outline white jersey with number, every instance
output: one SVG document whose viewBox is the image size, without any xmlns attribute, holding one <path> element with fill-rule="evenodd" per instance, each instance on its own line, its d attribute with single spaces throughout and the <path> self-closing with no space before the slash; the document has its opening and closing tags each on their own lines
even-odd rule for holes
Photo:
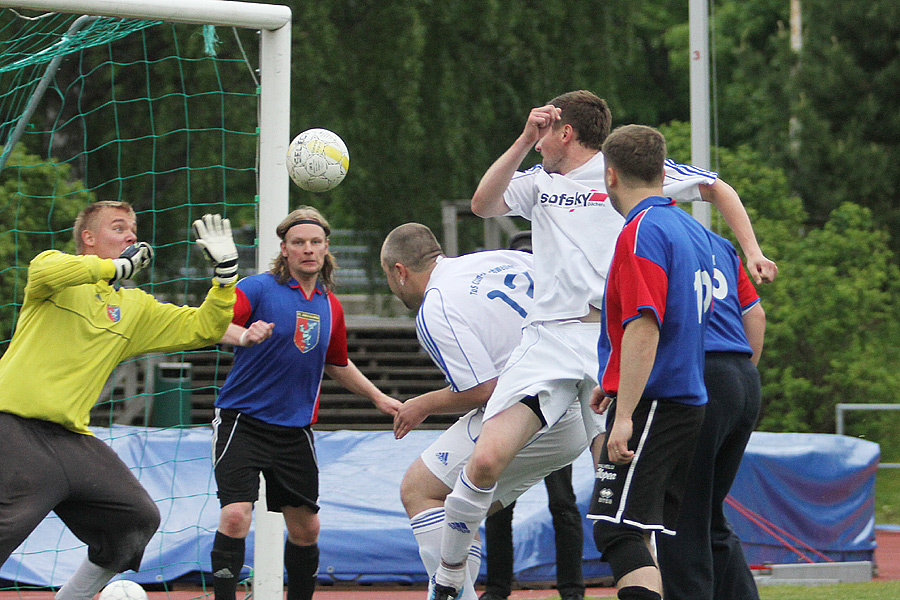
<svg viewBox="0 0 900 600">
<path fill-rule="evenodd" d="M 454 258 L 441 257 L 430 276 L 428 287 L 417 316 L 417 334 L 422 345 L 445 374 L 452 390 L 461 392 L 498 376 L 512 353 L 520 344 L 526 315 L 533 303 L 533 255 L 520 251 L 499 250 L 479 252 Z M 540 431 L 520 450 L 497 482 L 494 499 L 506 507 L 526 490 L 552 472 L 570 463 L 584 451 L 594 434 L 593 428 L 588 435 L 579 405 L 569 402 L 569 409 L 555 418 L 553 428 Z M 423 451 L 421 459 L 435 477 L 452 489 L 471 454 L 480 431 L 485 408 L 481 407 L 468 412 Z"/>
<path fill-rule="evenodd" d="M 535 262 L 534 277 L 535 301 L 527 322 L 580 318 L 588 313 L 589 305 L 600 309 L 606 278 L 617 236 L 624 223 L 623 217 L 617 213 L 608 200 L 604 180 L 605 164 L 603 154 L 599 152 L 586 163 L 565 175 L 545 172 L 541 165 L 516 173 L 505 193 L 504 199 L 512 215 L 522 216 L 532 222 L 532 239 Z M 683 201 L 700 200 L 698 184 L 712 184 L 717 174 L 697 168 L 666 161 L 665 195 Z"/>
<path fill-rule="evenodd" d="M 454 258 L 440 257 L 432 273 L 416 321 L 419 341 L 442 371 L 453 391 L 464 391 L 498 376 L 511 353 L 521 340 L 521 329 L 525 318 L 533 303 L 532 254 L 513 250 L 482 251 Z"/>
</svg>

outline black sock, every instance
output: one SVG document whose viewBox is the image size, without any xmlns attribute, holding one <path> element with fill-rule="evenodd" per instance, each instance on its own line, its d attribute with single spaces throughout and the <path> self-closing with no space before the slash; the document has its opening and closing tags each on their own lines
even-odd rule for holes
<svg viewBox="0 0 900 600">
<path fill-rule="evenodd" d="M 661 600 L 662 596 L 658 593 L 642 586 L 625 586 L 627 587 L 620 588 L 617 595 L 620 600 Z"/>
<path fill-rule="evenodd" d="M 306 546 L 298 546 L 286 540 L 284 555 L 284 562 L 287 573 L 288 585 L 287 600 L 311 600 L 315 588 L 319 557 L 319 550 L 317 544 Z"/>
<path fill-rule="evenodd" d="M 213 574 L 213 585 L 215 600 L 236 600 L 236 592 L 245 556 L 245 539 L 229 537 L 217 531 L 214 539 L 213 548 L 211 552 L 211 562 Z"/>
</svg>

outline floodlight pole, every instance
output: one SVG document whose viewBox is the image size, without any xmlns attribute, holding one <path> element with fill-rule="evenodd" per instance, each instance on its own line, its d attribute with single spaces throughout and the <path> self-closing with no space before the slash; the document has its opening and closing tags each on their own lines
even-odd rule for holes
<svg viewBox="0 0 900 600">
<path fill-rule="evenodd" d="M 691 161 L 693 165 L 705 169 L 711 169 L 710 148 L 711 133 L 710 126 L 710 72 L 709 49 L 709 21 L 708 0 L 689 0 L 690 102 L 691 136 Z M 708 229 L 711 224 L 711 214 L 709 202 L 695 201 L 692 205 L 692 215 Z"/>
</svg>

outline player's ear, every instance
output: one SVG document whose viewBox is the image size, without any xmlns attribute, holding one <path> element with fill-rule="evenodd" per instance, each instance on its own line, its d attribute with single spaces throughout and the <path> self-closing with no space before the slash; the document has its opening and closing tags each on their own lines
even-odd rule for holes
<svg viewBox="0 0 900 600">
<path fill-rule="evenodd" d="M 82 248 L 93 247 L 95 244 L 95 236 L 93 232 L 88 229 L 84 229 L 81 233 L 82 241 Z"/>
<path fill-rule="evenodd" d="M 605 170 L 605 182 L 607 188 L 614 187 L 618 184 L 618 178 L 617 173 L 614 168 L 609 165 L 606 165 Z"/>
<path fill-rule="evenodd" d="M 394 263 L 394 268 L 397 274 L 398 280 L 402 286 L 409 277 L 409 271 L 407 267 L 399 262 Z"/>
</svg>

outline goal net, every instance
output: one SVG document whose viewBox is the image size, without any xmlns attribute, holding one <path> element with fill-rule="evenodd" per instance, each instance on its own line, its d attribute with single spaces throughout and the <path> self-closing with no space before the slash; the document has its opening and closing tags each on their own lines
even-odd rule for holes
<svg viewBox="0 0 900 600">
<path fill-rule="evenodd" d="M 287 178 L 283 162 L 288 139 L 289 10 L 282 6 L 203 0 L 104 3 L 98 0 L 0 0 L 0 243 L 0 354 L 9 346 L 21 304 L 29 260 L 49 247 L 73 253 L 72 224 L 79 209 L 96 200 L 128 201 L 138 216 L 138 238 L 151 244 L 157 253 L 151 267 L 135 276 L 135 284 L 164 301 L 197 306 L 208 289 L 211 271 L 191 238 L 190 223 L 206 213 L 219 213 L 232 219 L 243 275 L 265 268 L 278 242 L 256 232 L 272 232 L 287 210 Z M 232 357 L 227 348 L 211 347 L 193 352 L 140 357 L 119 365 L 91 413 L 93 430 L 120 453 L 160 506 L 164 522 L 148 548 L 138 582 L 164 584 L 180 577 L 196 577 L 209 569 L 209 549 L 219 515 L 209 469 L 209 435 L 184 426 L 210 422 L 214 397 Z M 0 590 L 61 585 L 85 556 L 84 547 L 52 514 L 0 569 Z M 173 552 L 170 545 L 183 539 L 183 550 Z M 102 15 L 113 4 L 121 14 Z"/>
</svg>

